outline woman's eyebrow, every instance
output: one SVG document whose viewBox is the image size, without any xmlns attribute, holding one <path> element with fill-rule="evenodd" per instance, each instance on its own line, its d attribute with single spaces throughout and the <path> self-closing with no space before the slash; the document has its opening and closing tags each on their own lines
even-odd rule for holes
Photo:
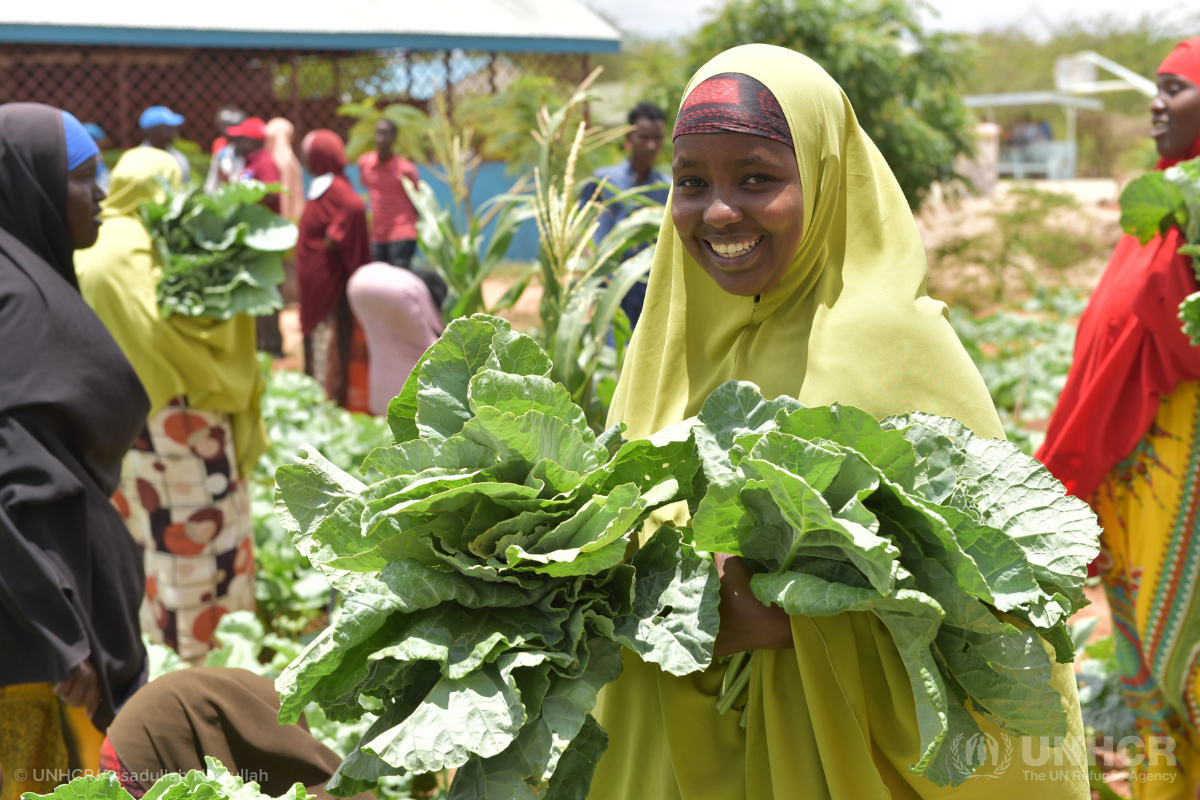
<svg viewBox="0 0 1200 800">
<path fill-rule="evenodd" d="M 703 162 L 696 160 L 679 157 L 673 161 L 673 167 L 680 169 L 690 169 L 702 166 Z"/>
</svg>

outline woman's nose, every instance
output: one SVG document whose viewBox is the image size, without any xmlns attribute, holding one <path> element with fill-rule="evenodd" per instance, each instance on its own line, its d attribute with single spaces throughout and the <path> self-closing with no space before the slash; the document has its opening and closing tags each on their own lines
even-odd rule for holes
<svg viewBox="0 0 1200 800">
<path fill-rule="evenodd" d="M 704 222 L 715 227 L 723 227 L 740 220 L 742 216 L 740 210 L 736 209 L 720 198 L 716 198 L 706 208 L 704 216 Z"/>
<path fill-rule="evenodd" d="M 1153 114 L 1161 113 L 1167 109 L 1166 103 L 1161 93 L 1158 93 L 1151 101 L 1149 107 L 1150 112 Z"/>
</svg>

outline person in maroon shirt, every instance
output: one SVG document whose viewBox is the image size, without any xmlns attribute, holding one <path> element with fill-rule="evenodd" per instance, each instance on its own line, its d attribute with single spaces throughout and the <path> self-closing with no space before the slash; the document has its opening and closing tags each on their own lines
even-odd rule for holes
<svg viewBox="0 0 1200 800">
<path fill-rule="evenodd" d="M 361 266 L 372 260 L 364 204 L 344 175 L 345 162 L 344 143 L 335 132 L 321 129 L 308 133 L 301 146 L 301 162 L 314 177 L 309 186 L 306 205 L 300 221 L 296 257 L 301 329 L 305 339 L 305 370 L 325 386 L 327 396 L 343 407 L 364 411 L 369 408 L 365 382 L 367 367 L 364 339 L 361 354 L 353 345 L 363 336 L 355 321 L 346 297 L 346 285 L 351 275 Z"/>
<path fill-rule="evenodd" d="M 253 179 L 267 184 L 280 182 L 281 174 L 271 154 L 264 146 L 266 135 L 264 120 L 257 117 L 251 117 L 238 124 L 227 129 L 226 133 L 239 155 L 245 159 L 245 166 L 241 176 L 242 180 Z M 282 210 L 279 194 L 271 194 L 263 199 L 262 204 L 278 214 Z"/>
</svg>

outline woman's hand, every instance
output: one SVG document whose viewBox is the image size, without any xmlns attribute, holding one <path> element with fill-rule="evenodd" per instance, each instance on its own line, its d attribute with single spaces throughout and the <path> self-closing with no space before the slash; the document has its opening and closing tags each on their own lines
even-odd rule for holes
<svg viewBox="0 0 1200 800">
<path fill-rule="evenodd" d="M 101 700 L 101 693 L 98 675 L 90 660 L 85 660 L 72 669 L 67 679 L 56 684 L 54 688 L 57 695 L 66 703 L 71 706 L 84 707 L 89 715 L 94 714 Z"/>
<path fill-rule="evenodd" d="M 324 247 L 327 252 L 336 252 L 339 248 L 338 242 L 327 235 L 324 238 Z"/>
<path fill-rule="evenodd" d="M 779 606 L 762 604 L 753 594 L 749 585 L 753 574 L 741 557 L 724 554 L 714 554 L 720 577 L 720 624 L 713 654 L 718 657 L 753 649 L 774 650 L 794 647 L 789 617 Z"/>
</svg>

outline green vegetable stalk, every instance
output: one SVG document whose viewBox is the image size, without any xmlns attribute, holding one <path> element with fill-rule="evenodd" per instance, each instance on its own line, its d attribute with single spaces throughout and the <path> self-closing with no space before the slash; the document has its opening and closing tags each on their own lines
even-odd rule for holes
<svg viewBox="0 0 1200 800">
<path fill-rule="evenodd" d="M 160 255 L 163 271 L 158 287 L 158 304 L 163 318 L 180 315 L 227 320 L 239 313 L 262 317 L 282 308 L 283 302 L 278 287 L 284 280 L 283 253 L 297 244 L 297 226 L 258 203 L 269 194 L 281 191 L 281 186 L 249 181 L 227 184 L 211 195 L 205 195 L 195 183 L 177 190 L 163 184 L 167 195 L 162 202 L 142 203 L 141 215 Z"/>
<path fill-rule="evenodd" d="M 1065 495 L 1062 486 L 1038 463 L 1007 441 L 979 439 L 954 420 L 918 413 L 878 420 L 850 406 L 806 408 L 786 396 L 766 402 L 753 384 L 730 381 L 706 400 L 693 430 L 708 487 L 692 520 L 695 546 L 701 550 L 741 555 L 756 571 L 750 587 L 760 601 L 782 607 L 789 615 L 824 616 L 850 611 L 873 611 L 890 630 L 911 680 L 921 738 L 921 757 L 910 769 L 939 785 L 959 785 L 971 776 L 971 762 L 955 749 L 981 732 L 968 707 L 1016 736 L 1066 736 L 1068 719 L 1050 682 L 1052 662 L 1045 641 L 1060 663 L 1074 658 L 1066 619 L 1087 602 L 1082 593 L 1087 564 L 1098 554 L 1098 528 L 1087 504 Z M 741 653 L 730 659 L 718 708 L 727 711 L 749 680 L 751 657 Z"/>
<path fill-rule="evenodd" d="M 1178 164 L 1163 171 L 1150 172 L 1130 182 L 1120 196 L 1121 217 L 1120 221 L 1124 232 L 1138 237 L 1144 246 L 1156 235 L 1165 235 L 1170 226 L 1177 225 L 1182 229 L 1187 243 L 1177 251 L 1192 258 L 1193 269 L 1200 280 L 1200 158 Z M 1183 332 L 1189 336 L 1193 346 L 1200 346 L 1200 291 L 1190 295 L 1181 302 L 1178 317 L 1183 323 Z"/>
<path fill-rule="evenodd" d="M 460 768 L 451 788 L 451 798 L 583 799 L 608 736 L 590 715 L 600 689 L 621 673 L 621 645 L 679 676 L 709 665 L 717 627 L 718 578 L 711 558 L 694 550 L 685 532 L 664 525 L 630 556 L 632 538 L 652 511 L 667 504 L 691 499 L 699 465 L 690 425 L 642 441 L 626 442 L 617 426 L 597 438 L 563 386 L 550 381 L 551 361 L 535 342 L 496 317 L 477 315 L 453 321 L 420 361 L 387 413 L 395 444 L 375 450 L 364 464 L 385 476 L 369 488 L 315 453 L 277 470 L 277 513 L 298 546 L 345 596 L 341 615 L 280 675 L 281 722 L 294 722 L 310 700 L 331 719 L 352 720 L 367 714 L 362 698 L 376 698 L 384 708 L 327 786 L 336 796 L 350 796 L 374 787 L 382 776 Z"/>
</svg>

